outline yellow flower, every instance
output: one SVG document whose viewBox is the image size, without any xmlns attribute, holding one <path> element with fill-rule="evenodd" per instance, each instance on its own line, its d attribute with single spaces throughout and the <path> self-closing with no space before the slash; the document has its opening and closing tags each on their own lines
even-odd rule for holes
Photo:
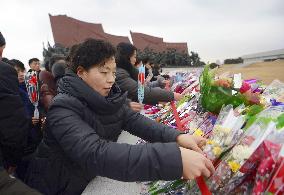
<svg viewBox="0 0 284 195">
<path fill-rule="evenodd" d="M 262 96 L 260 96 L 260 104 L 263 105 L 267 105 L 268 104 L 264 97 Z"/>
<path fill-rule="evenodd" d="M 213 140 L 207 140 L 207 144 L 211 145 L 215 144 L 215 141 Z"/>
<path fill-rule="evenodd" d="M 229 134 L 231 130 L 230 128 L 224 127 L 220 125 L 216 125 L 214 128 L 214 133 L 219 134 Z"/>
<path fill-rule="evenodd" d="M 234 161 L 229 161 L 228 164 L 229 165 L 231 169 L 234 173 L 238 171 L 240 167 L 240 164 Z"/>
<path fill-rule="evenodd" d="M 217 146 L 213 148 L 213 152 L 215 156 L 219 156 L 220 155 L 222 151 L 221 147 Z"/>
<path fill-rule="evenodd" d="M 201 129 L 196 129 L 194 133 L 194 135 L 200 136 L 204 136 L 202 135 L 204 134 Z"/>
</svg>

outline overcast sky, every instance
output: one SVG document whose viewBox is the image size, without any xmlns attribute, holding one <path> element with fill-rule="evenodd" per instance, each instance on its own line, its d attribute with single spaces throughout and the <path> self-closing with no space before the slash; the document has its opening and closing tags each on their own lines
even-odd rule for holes
<svg viewBox="0 0 284 195">
<path fill-rule="evenodd" d="M 187 42 L 189 50 L 197 52 L 203 61 L 209 61 L 214 62 L 219 59 L 220 60 L 237 57 L 247 54 L 258 52 L 284 48 L 284 0 L 138 0 L 83 0 L 72 2 L 69 0 L 48 0 L 43 1 L 39 0 L 1 0 L 0 23 L 0 30 L 5 37 L 7 44 L 4 53 L 4 57 L 21 59 L 26 65 L 28 58 L 37 57 L 42 60 L 42 52 L 43 44 L 49 42 L 53 44 L 53 38 L 48 13 L 53 15 L 64 14 L 83 21 L 94 23 L 102 23 L 105 32 L 116 35 L 130 36 L 129 31 L 140 32 L 159 37 L 163 37 L 165 42 Z"/>
</svg>

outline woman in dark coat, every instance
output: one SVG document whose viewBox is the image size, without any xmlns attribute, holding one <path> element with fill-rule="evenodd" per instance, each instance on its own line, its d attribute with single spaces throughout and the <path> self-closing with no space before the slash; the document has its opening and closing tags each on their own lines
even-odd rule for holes
<svg viewBox="0 0 284 195">
<path fill-rule="evenodd" d="M 138 70 L 134 66 L 136 61 L 137 49 L 131 44 L 122 42 L 118 44 L 117 49 L 116 62 L 117 66 L 117 70 L 116 81 L 119 86 L 123 92 L 128 92 L 128 98 L 134 101 L 138 101 L 137 95 L 138 87 Z M 145 86 L 144 91 L 144 103 L 149 104 L 156 104 L 159 102 L 169 102 L 173 100 L 179 100 L 183 97 L 181 94 L 168 91 L 159 87 L 151 87 Z"/>
<path fill-rule="evenodd" d="M 37 156 L 31 167 L 27 181 L 29 185 L 48 195 L 61 194 L 71 195 L 76 194 L 81 194 L 89 182 L 97 175 L 123 181 L 139 181 L 163 179 L 170 180 L 181 178 L 182 174 L 187 178 L 193 178 L 199 174 L 210 175 L 210 168 L 206 168 L 206 163 L 211 166 L 210 161 L 197 151 L 201 152 L 197 144 L 202 143 L 203 139 L 185 135 L 171 128 L 157 123 L 131 110 L 126 103 L 126 93 L 122 93 L 118 86 L 114 83 L 115 79 L 116 66 L 114 58 L 115 50 L 112 45 L 106 42 L 93 39 L 90 39 L 81 44 L 71 62 L 71 70 L 67 71 L 65 76 L 58 82 L 58 93 L 49 109 L 47 117 L 47 128 L 43 141 L 38 150 Z M 150 142 L 161 142 L 142 145 L 134 145 L 115 143 L 123 129 Z M 196 162 L 200 168 L 196 168 Z"/>
</svg>

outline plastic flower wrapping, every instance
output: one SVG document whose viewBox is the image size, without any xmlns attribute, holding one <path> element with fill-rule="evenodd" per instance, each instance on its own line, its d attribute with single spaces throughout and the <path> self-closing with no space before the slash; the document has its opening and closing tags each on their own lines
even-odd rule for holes
<svg viewBox="0 0 284 195">
<path fill-rule="evenodd" d="M 281 130 L 277 132 L 274 131 L 274 137 L 271 135 L 268 136 L 266 140 L 262 143 L 261 148 L 262 152 L 261 150 L 262 157 L 258 167 L 257 170 L 254 180 L 248 180 L 246 184 L 243 184 L 245 187 L 250 185 L 253 184 L 253 188 L 252 190 L 253 194 L 260 194 L 265 192 L 268 187 L 269 182 L 271 181 L 273 176 L 273 172 L 276 168 L 276 167 L 278 160 L 280 149 L 282 146 L 283 148 L 284 132 Z"/>
<path fill-rule="evenodd" d="M 236 144 L 236 143 L 240 138 L 243 132 L 241 129 L 243 125 L 245 122 L 245 116 L 240 114 L 238 111 L 242 108 L 234 109 L 232 105 L 228 105 L 223 108 L 222 109 L 219 115 L 211 135 L 208 139 L 207 144 L 203 150 L 208 158 L 212 161 L 216 161 L 220 156 L 221 154 L 225 152 Z"/>
<path fill-rule="evenodd" d="M 189 92 L 191 93 L 194 91 L 199 91 L 199 78 L 200 72 L 198 71 L 199 72 L 185 73 L 176 73 L 176 75 L 172 76 L 172 80 L 173 84 L 171 88 L 172 91 L 179 93 L 185 94 Z"/>
<path fill-rule="evenodd" d="M 266 102 L 270 102 L 271 99 L 275 99 L 275 100 L 280 102 L 284 102 L 284 83 L 283 83 L 278 80 L 275 80 L 268 86 L 267 87 L 262 94 L 262 95 L 266 101 Z"/>
<path fill-rule="evenodd" d="M 212 131 L 216 118 L 214 115 L 204 111 L 198 104 L 198 100 L 199 98 L 198 94 L 190 93 L 192 94 L 185 95 L 183 99 L 176 103 L 176 109 L 178 113 L 181 123 L 183 130 L 192 134 L 198 129 L 201 130 L 202 128 L 202 134 L 207 135 Z M 176 120 L 175 120 L 170 103 L 163 106 L 157 106 L 146 109 L 145 113 L 148 117 L 161 123 L 165 124 L 174 128 L 177 128 Z"/>
<path fill-rule="evenodd" d="M 262 92 L 261 86 L 256 80 L 250 79 L 252 80 L 241 81 L 241 78 L 236 79 L 228 78 L 221 78 L 215 79 L 215 75 L 214 71 L 210 70 L 209 66 L 206 65 L 202 74 L 200 77 L 200 83 L 201 103 L 204 109 L 214 113 L 218 113 L 224 105 L 228 105 L 230 104 L 236 107 L 242 104 L 246 105 L 257 104 L 261 103 L 260 98 L 260 92 Z M 242 82 L 241 85 L 238 83 Z"/>
<path fill-rule="evenodd" d="M 28 71 L 26 75 L 25 76 L 25 82 L 27 90 L 29 97 L 29 98 L 31 102 L 34 106 L 35 108 L 34 113 L 34 117 L 38 119 L 39 117 L 39 112 L 37 106 L 38 108 L 39 96 L 39 88 L 38 73 L 35 71 Z"/>
<path fill-rule="evenodd" d="M 200 87 L 198 84 L 198 77 L 190 73 L 185 73 L 177 74 L 172 77 L 173 84 L 171 90 L 185 94 L 184 98 L 176 103 L 176 110 L 178 114 L 183 132 L 206 137 L 208 139 L 207 144 L 203 149 L 205 154 L 214 164 L 216 168 L 215 174 L 206 180 L 207 185 L 213 194 L 257 194 L 270 188 L 275 191 L 275 185 L 279 191 L 279 183 L 272 183 L 271 178 L 278 177 L 283 159 L 279 157 L 279 152 L 284 140 L 283 134 L 284 120 L 284 105 L 282 99 L 275 98 L 275 90 L 265 90 L 266 99 L 262 96 L 263 86 L 257 79 L 241 80 L 239 75 L 234 75 L 234 78 L 215 78 L 215 74 L 205 68 L 200 79 Z M 148 194 L 200 194 L 201 190 L 195 180 L 187 181 L 179 179 L 174 181 L 158 181 L 147 183 L 148 189 Z M 170 103 L 165 105 L 145 106 L 145 115 L 152 119 L 177 129 L 177 124 Z M 273 99 L 265 100 L 269 97 L 274 97 Z M 274 88 L 281 87 L 280 85 L 274 86 Z M 281 94 L 277 93 L 280 98 Z M 145 143 L 142 139 L 141 143 Z"/>
<path fill-rule="evenodd" d="M 264 191 L 268 194 L 284 194 L 284 147 L 283 145 L 281 150 L 275 166 L 272 165 L 272 168 L 273 170 L 271 175 L 269 184 L 266 191 Z"/>
<path fill-rule="evenodd" d="M 284 139 L 284 132 L 276 129 L 277 122 L 277 118 L 283 113 L 283 109 L 278 107 L 271 107 L 258 114 L 257 119 L 251 127 L 247 129 L 240 141 L 237 143 L 229 153 L 221 162 L 217 168 L 215 173 L 209 181 L 209 186 L 212 193 L 220 194 L 222 193 L 233 194 L 242 192 L 243 193 L 250 193 L 256 179 L 256 172 L 259 167 L 264 170 L 264 166 L 269 171 L 269 164 L 272 165 L 278 155 Z M 264 172 L 261 171 L 261 175 L 257 175 L 259 179 Z M 269 162 L 265 162 L 269 158 Z"/>
</svg>

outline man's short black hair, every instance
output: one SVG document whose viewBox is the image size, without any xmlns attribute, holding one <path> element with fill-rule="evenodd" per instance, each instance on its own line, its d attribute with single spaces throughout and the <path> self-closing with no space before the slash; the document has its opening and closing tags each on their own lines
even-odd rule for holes
<svg viewBox="0 0 284 195">
<path fill-rule="evenodd" d="M 103 66 L 105 61 L 115 56 L 115 49 L 112 45 L 111 43 L 102 40 L 98 40 L 91 38 L 85 41 L 79 45 L 79 46 L 72 57 L 72 59 L 70 65 L 71 70 L 76 73 L 79 66 L 81 66 L 87 71 L 91 68 L 96 65 L 99 66 Z"/>
<path fill-rule="evenodd" d="M 37 58 L 31 58 L 28 62 L 29 66 L 32 62 L 36 61 L 34 62 L 39 62 L 39 59 Z"/>
</svg>

